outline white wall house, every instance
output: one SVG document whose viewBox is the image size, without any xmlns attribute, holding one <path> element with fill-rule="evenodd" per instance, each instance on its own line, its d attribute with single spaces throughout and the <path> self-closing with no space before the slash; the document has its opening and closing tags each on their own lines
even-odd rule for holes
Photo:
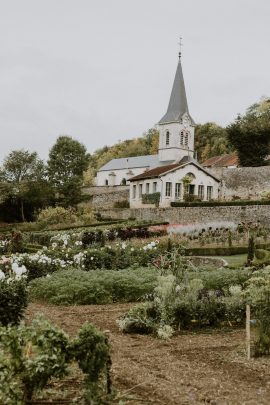
<svg viewBox="0 0 270 405">
<path fill-rule="evenodd" d="M 159 207 L 169 207 L 172 202 L 184 200 L 184 194 L 188 194 L 198 198 L 203 201 L 207 201 L 218 198 L 219 194 L 219 180 L 205 170 L 195 161 L 188 160 L 182 163 L 169 165 L 164 167 L 150 170 L 131 179 L 130 184 L 130 208 L 142 208 L 146 206 L 142 201 L 143 194 L 160 193 Z M 186 185 L 185 180 L 188 176 L 190 183 Z"/>
</svg>

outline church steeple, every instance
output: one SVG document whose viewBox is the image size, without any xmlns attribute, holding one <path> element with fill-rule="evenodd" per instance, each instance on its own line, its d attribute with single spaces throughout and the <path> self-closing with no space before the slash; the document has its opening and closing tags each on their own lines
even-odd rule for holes
<svg viewBox="0 0 270 405">
<path fill-rule="evenodd" d="M 181 63 L 181 51 L 179 54 L 179 59 L 175 76 L 172 89 L 169 103 L 168 108 L 166 113 L 159 122 L 159 124 L 163 124 L 173 122 L 180 122 L 185 112 L 189 117 L 193 124 L 194 123 L 189 113 L 186 94 L 184 81 Z"/>
<path fill-rule="evenodd" d="M 195 124 L 189 113 L 184 81 L 181 63 L 181 50 L 180 50 L 178 63 L 172 89 L 168 108 L 166 113 L 159 122 L 159 130 L 160 134 L 159 141 L 159 162 L 180 161 L 184 156 L 194 157 L 194 132 Z"/>
</svg>

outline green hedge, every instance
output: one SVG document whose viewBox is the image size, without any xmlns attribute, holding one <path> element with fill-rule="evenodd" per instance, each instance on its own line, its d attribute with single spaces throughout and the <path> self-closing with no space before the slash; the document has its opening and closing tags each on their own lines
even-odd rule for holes
<svg viewBox="0 0 270 405">
<path fill-rule="evenodd" d="M 212 207 L 233 206 L 238 206 L 259 205 L 270 205 L 270 200 L 248 200 L 246 201 L 202 201 L 186 202 L 182 201 L 176 202 L 171 202 L 171 207 Z"/>
<path fill-rule="evenodd" d="M 160 192 L 156 192 L 156 193 L 147 194 L 143 194 L 142 197 L 142 203 L 145 204 L 155 204 L 157 206 L 159 204 L 160 200 Z"/>
<path fill-rule="evenodd" d="M 207 247 L 189 248 L 185 249 L 186 255 L 193 256 L 228 256 L 240 254 L 245 254 L 249 251 L 247 246 L 234 246 L 232 247 Z"/>
</svg>

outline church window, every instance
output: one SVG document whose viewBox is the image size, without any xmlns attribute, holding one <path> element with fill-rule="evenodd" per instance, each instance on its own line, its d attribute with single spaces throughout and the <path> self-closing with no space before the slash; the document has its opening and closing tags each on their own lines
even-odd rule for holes
<svg viewBox="0 0 270 405">
<path fill-rule="evenodd" d="M 211 200 L 213 197 L 213 186 L 207 186 L 207 200 Z"/>
<path fill-rule="evenodd" d="M 175 199 L 178 200 L 180 199 L 181 193 L 181 183 L 176 183 L 175 186 Z"/>
<path fill-rule="evenodd" d="M 187 147 L 188 143 L 188 133 L 186 133 L 185 136 L 185 144 Z"/>
<path fill-rule="evenodd" d="M 139 198 L 143 197 L 142 196 L 143 184 L 139 184 Z"/>
<path fill-rule="evenodd" d="M 169 145 L 170 141 L 170 134 L 168 130 L 166 133 L 166 145 Z"/>
<path fill-rule="evenodd" d="M 165 195 L 166 197 L 170 197 L 172 194 L 172 183 L 170 182 L 166 182 L 166 186 Z"/>
<path fill-rule="evenodd" d="M 180 136 L 180 144 L 183 145 L 184 143 L 184 133 L 185 132 L 181 131 Z"/>
<path fill-rule="evenodd" d="M 198 188 L 198 197 L 202 200 L 204 200 L 204 185 L 199 185 Z"/>
<path fill-rule="evenodd" d="M 136 185 L 133 185 L 132 192 L 132 198 L 135 199 L 136 197 Z"/>
</svg>

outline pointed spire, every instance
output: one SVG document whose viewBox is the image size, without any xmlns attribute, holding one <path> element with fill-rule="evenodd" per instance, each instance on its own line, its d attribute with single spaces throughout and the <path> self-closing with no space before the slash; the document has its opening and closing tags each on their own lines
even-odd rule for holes
<svg viewBox="0 0 270 405">
<path fill-rule="evenodd" d="M 192 124 L 193 121 L 189 113 L 187 101 L 184 81 L 181 63 L 181 50 L 179 53 L 179 59 L 177 68 L 175 76 L 172 90 L 168 107 L 166 114 L 162 118 L 158 123 L 161 124 L 172 122 L 179 122 L 184 114 L 187 113 L 190 117 Z"/>
</svg>

